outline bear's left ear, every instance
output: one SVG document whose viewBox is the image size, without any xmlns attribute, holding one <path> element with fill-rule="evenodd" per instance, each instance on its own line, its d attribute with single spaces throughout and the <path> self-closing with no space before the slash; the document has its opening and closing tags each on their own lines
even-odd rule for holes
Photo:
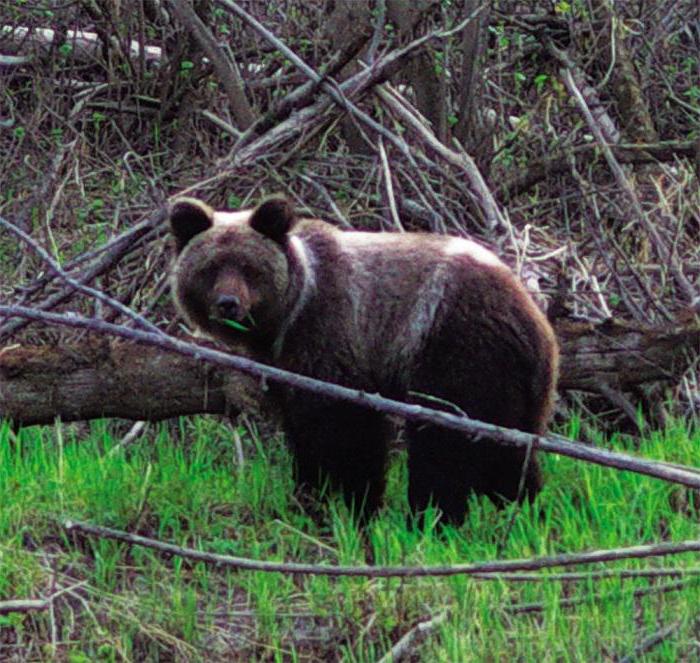
<svg viewBox="0 0 700 663">
<path fill-rule="evenodd" d="M 180 198 L 173 202 L 169 211 L 169 219 L 171 230 L 175 240 L 175 247 L 178 254 L 183 250 L 193 237 L 209 229 L 213 224 L 214 213 L 212 209 L 202 201 L 192 198 Z"/>
<path fill-rule="evenodd" d="M 293 225 L 295 220 L 295 215 L 293 206 L 286 198 L 280 197 L 275 197 L 267 200 L 260 204 L 253 212 L 250 219 L 250 226 L 255 230 L 265 236 L 281 244 L 285 242 L 287 234 Z"/>
</svg>

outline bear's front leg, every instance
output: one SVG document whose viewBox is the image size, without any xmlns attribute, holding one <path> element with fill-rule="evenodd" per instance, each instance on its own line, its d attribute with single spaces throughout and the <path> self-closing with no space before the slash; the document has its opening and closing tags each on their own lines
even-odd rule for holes
<svg viewBox="0 0 700 663">
<path fill-rule="evenodd" d="M 311 395 L 300 397 L 288 398 L 285 407 L 285 430 L 288 444 L 294 457 L 296 483 L 304 491 L 317 491 L 327 484 L 333 489 L 341 490 L 347 505 L 363 521 L 373 515 L 381 505 L 384 490 L 388 443 L 391 432 L 391 426 L 384 416 L 361 407 L 323 400 Z"/>
</svg>

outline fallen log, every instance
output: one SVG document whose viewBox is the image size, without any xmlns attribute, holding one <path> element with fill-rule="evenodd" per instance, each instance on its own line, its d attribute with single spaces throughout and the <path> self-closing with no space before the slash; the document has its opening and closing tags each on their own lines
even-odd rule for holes
<svg viewBox="0 0 700 663">
<path fill-rule="evenodd" d="M 671 326 L 654 327 L 610 320 L 597 324 L 564 319 L 556 322 L 555 328 L 561 347 L 560 391 L 573 390 L 597 393 L 603 393 L 601 386 L 625 392 L 646 383 L 663 382 L 675 383 L 693 362 L 693 358 L 700 350 L 700 318 L 694 315 L 688 321 Z"/>
<path fill-rule="evenodd" d="M 0 416 L 22 425 L 47 424 L 59 417 L 65 422 L 106 417 L 154 421 L 185 415 L 213 413 L 235 415 L 244 410 L 256 409 L 265 401 L 258 380 L 242 374 L 225 372 L 191 358 L 125 342 L 105 339 L 99 342 L 91 340 L 64 345 L 60 347 L 11 345 L 0 349 Z"/>
<path fill-rule="evenodd" d="M 100 339 L 72 343 L 60 347 L 11 345 L 0 349 L 0 418 L 8 418 L 17 424 L 28 425 L 52 423 L 56 417 L 69 421 L 108 417 L 155 421 L 182 415 L 212 413 L 234 415 L 242 411 L 266 411 L 271 406 L 259 381 L 237 372 L 218 369 L 196 360 L 157 349 L 116 340 Z M 676 381 L 690 365 L 700 346 L 700 322 L 696 320 L 670 328 L 655 328 L 610 321 L 599 324 L 566 320 L 557 321 L 556 329 L 561 345 L 560 391 L 577 390 L 607 395 L 611 389 L 622 392 L 646 383 Z"/>
</svg>

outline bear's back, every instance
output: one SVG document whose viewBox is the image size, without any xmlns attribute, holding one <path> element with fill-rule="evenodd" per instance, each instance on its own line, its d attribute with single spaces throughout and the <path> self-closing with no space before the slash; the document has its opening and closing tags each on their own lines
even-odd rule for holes
<svg viewBox="0 0 700 663">
<path fill-rule="evenodd" d="M 287 367 L 328 379 L 340 370 L 347 375 L 347 382 L 364 389 L 377 389 L 390 384 L 400 391 L 407 386 L 416 361 L 421 355 L 429 338 L 434 338 L 445 325 L 452 327 L 450 332 L 474 338 L 482 333 L 484 320 L 488 331 L 490 317 L 502 317 L 506 325 L 528 326 L 530 319 L 541 315 L 509 268 L 487 249 L 470 240 L 446 236 L 412 233 L 382 233 L 341 231 L 323 222 L 303 219 L 293 232 L 313 275 L 313 295 L 287 335 L 284 355 L 293 359 Z M 535 335 L 540 320 L 535 319 L 530 326 Z M 310 347 L 308 339 L 316 339 Z"/>
</svg>

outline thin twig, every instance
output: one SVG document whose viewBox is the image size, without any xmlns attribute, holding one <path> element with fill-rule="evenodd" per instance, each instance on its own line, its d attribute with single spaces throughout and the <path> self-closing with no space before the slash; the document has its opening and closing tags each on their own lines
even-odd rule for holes
<svg viewBox="0 0 700 663">
<path fill-rule="evenodd" d="M 443 612 L 435 617 L 418 623 L 400 638 L 392 648 L 377 663 L 396 663 L 402 656 L 406 655 L 416 642 L 419 639 L 424 637 L 445 622 L 448 616 L 448 612 Z"/>
<path fill-rule="evenodd" d="M 650 651 L 657 646 L 662 643 L 672 635 L 679 629 L 681 622 L 679 621 L 657 631 L 645 639 L 635 647 L 633 652 L 626 656 L 618 660 L 618 663 L 631 663 L 637 659 L 642 655 Z"/>
<path fill-rule="evenodd" d="M 585 596 L 558 599 L 556 605 L 558 609 L 575 607 L 587 603 L 594 601 L 604 601 L 614 599 L 621 599 L 628 594 L 623 591 L 617 591 L 606 593 L 595 593 Z M 650 595 L 678 591 L 688 587 L 690 583 L 686 581 L 680 581 L 651 587 L 638 588 L 631 593 L 634 598 L 639 598 Z M 505 611 L 511 614 L 528 614 L 544 612 L 547 608 L 548 604 L 544 602 L 537 602 L 535 603 L 529 603 L 515 604 L 504 608 Z"/>
</svg>

